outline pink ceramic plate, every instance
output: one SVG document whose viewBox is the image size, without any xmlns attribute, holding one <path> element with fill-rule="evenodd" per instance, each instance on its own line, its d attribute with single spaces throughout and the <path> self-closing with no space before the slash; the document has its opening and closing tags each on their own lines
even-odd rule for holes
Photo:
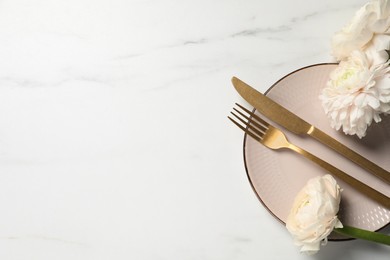
<svg viewBox="0 0 390 260">
<path fill-rule="evenodd" d="M 294 71 L 277 82 L 267 91 L 266 95 L 307 121 L 385 169 L 390 171 L 390 116 L 384 118 L 383 122 L 371 126 L 366 137 L 362 139 L 345 135 L 332 129 L 322 109 L 318 96 L 328 79 L 330 72 L 337 66 L 333 64 L 318 64 Z M 244 143 L 244 156 L 247 173 L 251 184 L 258 197 L 267 209 L 282 222 L 284 223 L 294 199 L 299 190 L 304 186 L 308 179 L 326 174 L 327 172 L 303 157 L 288 150 L 270 150 L 249 137 L 245 136 Z M 338 179 L 339 184 L 343 190 L 339 217 L 344 224 L 374 231 L 379 229 L 390 223 L 390 211 L 356 191 Z M 390 186 L 376 178 L 319 142 L 309 137 L 297 136 L 266 119 L 270 123 L 282 129 L 291 142 L 305 149 L 385 194 L 390 197 Z M 331 239 L 337 240 L 342 238 L 332 235 Z"/>
</svg>

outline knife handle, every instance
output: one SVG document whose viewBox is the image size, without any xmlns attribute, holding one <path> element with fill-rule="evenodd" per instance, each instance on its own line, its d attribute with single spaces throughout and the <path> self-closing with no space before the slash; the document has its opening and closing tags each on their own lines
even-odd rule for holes
<svg viewBox="0 0 390 260">
<path fill-rule="evenodd" d="M 332 165 L 310 153 L 292 144 L 289 144 L 288 148 L 302 155 L 313 162 L 320 166 L 326 170 L 334 176 L 348 184 L 355 189 L 363 194 L 367 195 L 369 197 L 384 206 L 388 209 L 390 209 L 390 198 L 376 190 L 358 180 L 344 172 Z"/>
<path fill-rule="evenodd" d="M 376 164 L 367 159 L 349 148 L 328 135 L 320 130 L 314 127 L 312 127 L 307 134 L 333 149 L 337 152 L 350 160 L 366 170 L 370 172 L 388 184 L 390 184 L 390 173 Z"/>
</svg>

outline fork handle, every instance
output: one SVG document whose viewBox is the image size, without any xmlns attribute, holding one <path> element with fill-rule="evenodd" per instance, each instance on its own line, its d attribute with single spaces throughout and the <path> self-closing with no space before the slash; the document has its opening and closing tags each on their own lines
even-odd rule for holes
<svg viewBox="0 0 390 260">
<path fill-rule="evenodd" d="M 355 163 L 361 167 L 375 175 L 388 184 L 390 184 L 390 173 L 376 164 L 352 150 L 346 146 L 336 140 L 320 130 L 314 127 L 308 134 L 319 141 L 326 145 Z"/>
<path fill-rule="evenodd" d="M 357 190 L 361 192 L 379 203 L 389 209 L 390 207 L 390 198 L 376 190 L 356 179 L 342 171 L 332 165 L 310 153 L 299 147 L 292 144 L 290 144 L 287 148 L 292 150 L 302 155 L 313 162 L 317 164 L 329 172 L 336 177 L 345 182 Z"/>
</svg>

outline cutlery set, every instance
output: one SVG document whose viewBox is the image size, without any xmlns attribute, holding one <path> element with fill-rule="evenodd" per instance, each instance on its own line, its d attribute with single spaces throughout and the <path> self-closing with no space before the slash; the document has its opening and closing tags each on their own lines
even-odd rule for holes
<svg viewBox="0 0 390 260">
<path fill-rule="evenodd" d="M 232 77 L 232 82 L 238 93 L 262 115 L 280 125 L 292 133 L 300 135 L 307 135 L 314 138 L 337 152 L 379 178 L 386 183 L 390 185 L 390 173 L 384 169 L 357 153 L 299 117 L 293 113 L 267 97 L 236 77 Z M 237 108 L 233 108 L 234 112 L 231 112 L 232 117 L 228 117 L 231 121 L 246 133 L 260 143 L 269 148 L 276 150 L 285 148 L 302 155 L 308 159 L 322 167 L 334 176 L 347 183 L 353 188 L 369 197 L 390 210 L 390 198 L 371 187 L 342 171 L 325 161 L 289 142 L 281 130 L 271 125 L 255 114 L 237 103 Z"/>
</svg>

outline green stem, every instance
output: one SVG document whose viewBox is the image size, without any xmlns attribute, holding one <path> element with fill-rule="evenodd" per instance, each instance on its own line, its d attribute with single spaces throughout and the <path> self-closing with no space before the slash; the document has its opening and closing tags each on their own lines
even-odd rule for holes
<svg viewBox="0 0 390 260">
<path fill-rule="evenodd" d="M 390 236 L 388 235 L 383 234 L 369 231 L 353 227 L 347 226 L 342 227 L 344 228 L 335 228 L 334 231 L 340 234 L 350 237 L 355 238 L 362 239 L 383 244 L 390 246 Z"/>
</svg>

